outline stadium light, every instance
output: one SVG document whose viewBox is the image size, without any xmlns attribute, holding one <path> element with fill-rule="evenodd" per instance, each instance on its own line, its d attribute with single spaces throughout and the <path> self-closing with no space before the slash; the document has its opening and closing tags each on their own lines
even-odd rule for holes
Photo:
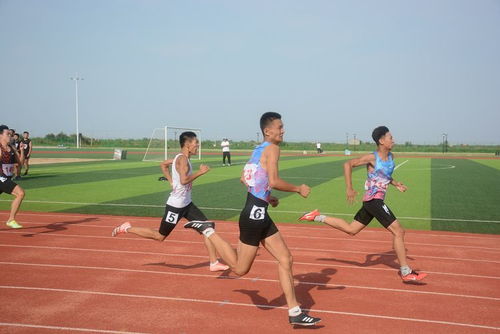
<svg viewBox="0 0 500 334">
<path fill-rule="evenodd" d="M 73 80 L 75 83 L 75 95 L 76 99 L 75 100 L 76 120 L 76 144 L 77 148 L 80 148 L 80 144 L 79 125 L 79 118 L 78 99 L 78 81 L 83 80 L 85 79 L 77 76 L 79 75 L 77 74 L 76 73 L 75 77 L 70 77 L 70 80 Z"/>
</svg>

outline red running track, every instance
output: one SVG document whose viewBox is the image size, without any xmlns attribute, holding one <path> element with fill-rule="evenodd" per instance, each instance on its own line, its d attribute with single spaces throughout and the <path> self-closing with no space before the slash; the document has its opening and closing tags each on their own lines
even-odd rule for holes
<svg viewBox="0 0 500 334">
<path fill-rule="evenodd" d="M 0 227 L 0 333 L 60 333 L 69 332 L 131 333 L 279 333 L 315 331 L 325 333 L 498 333 L 500 329 L 500 236 L 428 231 L 408 231 L 406 239 L 412 266 L 430 273 L 423 285 L 403 284 L 397 275 L 395 254 L 391 251 L 391 236 L 384 230 L 370 228 L 353 238 L 325 226 L 278 224 L 293 254 L 297 296 L 302 306 L 323 319 L 319 326 L 312 328 L 292 328 L 287 321 L 286 305 L 279 286 L 276 261 L 265 251 L 260 251 L 252 269 L 246 277 L 237 278 L 233 275 L 208 272 L 208 259 L 200 236 L 195 232 L 177 227 L 165 242 L 161 243 L 129 235 L 112 238 L 110 234 L 113 227 L 126 219 L 135 225 L 157 228 L 158 220 L 153 218 L 71 214 L 21 213 L 18 218 L 25 228 L 16 230 Z M 238 239 L 237 224 L 230 222 L 217 222 L 217 231 L 233 243 Z M 0 212 L 0 218 L 7 219 L 7 212 Z"/>
</svg>

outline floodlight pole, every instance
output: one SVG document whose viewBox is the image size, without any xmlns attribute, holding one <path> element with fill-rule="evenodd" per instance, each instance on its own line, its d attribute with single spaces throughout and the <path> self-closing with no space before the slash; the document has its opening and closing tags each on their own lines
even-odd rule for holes
<svg viewBox="0 0 500 334">
<path fill-rule="evenodd" d="M 79 126 L 79 117 L 78 98 L 78 81 L 83 80 L 85 79 L 77 76 L 79 75 L 77 74 L 76 73 L 75 77 L 72 77 L 69 79 L 75 81 L 75 100 L 76 120 L 76 147 L 80 149 L 80 145 Z"/>
</svg>

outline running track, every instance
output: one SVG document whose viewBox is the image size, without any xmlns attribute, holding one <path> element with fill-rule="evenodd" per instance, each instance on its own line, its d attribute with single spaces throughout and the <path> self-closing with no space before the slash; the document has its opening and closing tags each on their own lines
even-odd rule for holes
<svg viewBox="0 0 500 334">
<path fill-rule="evenodd" d="M 391 250 L 391 237 L 386 231 L 370 228 L 353 238 L 325 226 L 278 224 L 293 254 L 298 298 L 303 307 L 312 309 L 311 314 L 323 317 L 320 325 L 313 328 L 293 328 L 287 322 L 286 306 L 279 287 L 276 264 L 266 251 L 260 251 L 249 276 L 237 279 L 232 275 L 208 272 L 206 253 L 200 235 L 179 226 L 164 243 L 160 243 L 129 235 L 111 238 L 112 227 L 127 219 L 137 226 L 157 227 L 158 219 L 148 218 L 69 214 L 21 213 L 18 218 L 26 227 L 18 231 L 0 227 L 0 333 L 59 333 L 72 332 L 127 333 L 281 333 L 315 331 L 319 333 L 500 333 L 500 236 L 441 232 L 408 231 L 406 239 L 412 266 L 430 273 L 423 285 L 404 285 L 396 274 L 395 257 Z M 230 222 L 217 222 L 217 230 L 228 240 L 237 243 L 237 224 Z M 7 212 L 0 212 L 0 219 L 6 220 Z"/>
</svg>

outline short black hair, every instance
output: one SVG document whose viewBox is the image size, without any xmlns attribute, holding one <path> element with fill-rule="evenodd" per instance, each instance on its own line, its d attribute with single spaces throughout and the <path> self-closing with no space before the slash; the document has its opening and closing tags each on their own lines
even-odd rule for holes
<svg viewBox="0 0 500 334">
<path fill-rule="evenodd" d="M 29 134 L 29 132 L 28 131 L 24 131 L 23 134 Z"/>
<path fill-rule="evenodd" d="M 18 136 L 19 138 L 19 134 L 18 133 L 14 133 L 13 137 L 14 136 Z"/>
<path fill-rule="evenodd" d="M 281 119 L 281 115 L 279 113 L 273 112 L 267 112 L 263 114 L 260 119 L 260 127 L 263 134 L 264 134 L 264 129 L 273 121 L 277 119 Z"/>
<path fill-rule="evenodd" d="M 0 134 L 3 134 L 4 130 L 10 130 L 8 126 L 2 124 L 1 126 L 0 124 Z"/>
<path fill-rule="evenodd" d="M 385 134 L 389 132 L 389 129 L 385 126 L 380 126 L 376 128 L 375 128 L 372 133 L 372 137 L 376 144 L 378 145 L 380 144 L 379 141 Z"/>
<path fill-rule="evenodd" d="M 194 132 L 190 131 L 188 131 L 181 133 L 181 135 L 179 137 L 179 141 L 181 148 L 184 147 L 185 142 L 189 139 L 191 140 L 197 138 L 197 136 Z"/>
</svg>

